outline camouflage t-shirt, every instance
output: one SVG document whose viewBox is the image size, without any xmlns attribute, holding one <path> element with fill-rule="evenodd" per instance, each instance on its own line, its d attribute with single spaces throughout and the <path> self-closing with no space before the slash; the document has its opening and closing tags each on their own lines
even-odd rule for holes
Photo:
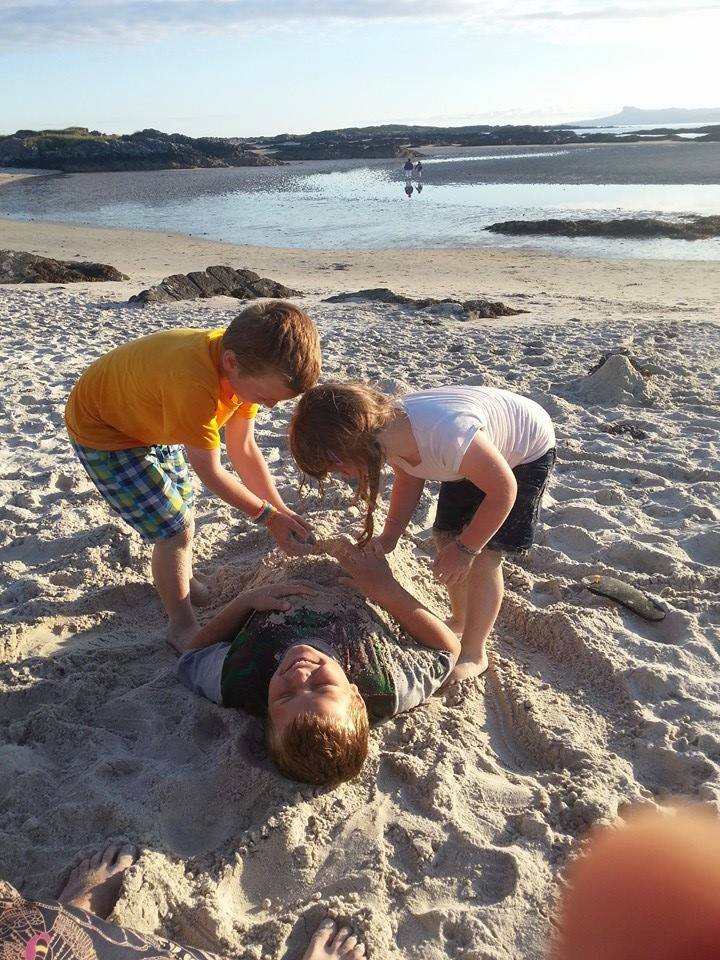
<svg viewBox="0 0 720 960">
<path fill-rule="evenodd" d="M 270 612 L 255 613 L 231 644 L 224 643 L 184 654 L 178 663 L 178 678 L 190 688 L 223 705 L 243 709 L 260 717 L 266 714 L 269 681 L 288 648 L 298 643 L 308 644 L 334 657 L 343 668 L 350 682 L 355 683 L 366 705 L 371 722 L 377 722 L 413 708 L 427 699 L 440 688 L 452 670 L 454 660 L 449 652 L 422 647 L 412 641 L 403 642 L 395 639 L 379 627 L 375 630 L 359 628 L 352 613 L 322 612 L 301 608 L 289 614 Z"/>
</svg>

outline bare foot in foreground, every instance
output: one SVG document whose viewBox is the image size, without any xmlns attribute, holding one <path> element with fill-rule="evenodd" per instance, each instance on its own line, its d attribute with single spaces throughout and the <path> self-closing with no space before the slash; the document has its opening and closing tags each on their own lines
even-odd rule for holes
<svg viewBox="0 0 720 960">
<path fill-rule="evenodd" d="M 67 883 L 58 897 L 61 903 L 91 912 L 104 919 L 108 917 L 114 908 L 119 896 L 125 871 L 139 859 L 139 851 L 135 846 L 128 844 L 112 844 L 92 857 L 81 862 L 71 873 Z"/>
<path fill-rule="evenodd" d="M 201 607 L 205 606 L 209 603 L 211 598 L 206 579 L 200 575 L 194 574 L 190 580 L 190 601 L 195 606 Z"/>
<path fill-rule="evenodd" d="M 452 683 L 483 675 L 488 670 L 489 662 L 487 651 L 485 651 L 479 660 L 467 658 L 461 655 L 448 679 L 447 683 Z"/>
<path fill-rule="evenodd" d="M 194 623 L 190 625 L 180 626 L 171 624 L 168 629 L 166 636 L 166 641 L 173 651 L 179 656 L 187 650 L 200 629 L 198 623 Z"/>
<path fill-rule="evenodd" d="M 327 917 L 320 925 L 313 936 L 302 960 L 335 960 L 340 957 L 346 960 L 362 960 L 365 956 L 365 944 L 347 927 L 338 928 L 335 922 Z"/>
</svg>

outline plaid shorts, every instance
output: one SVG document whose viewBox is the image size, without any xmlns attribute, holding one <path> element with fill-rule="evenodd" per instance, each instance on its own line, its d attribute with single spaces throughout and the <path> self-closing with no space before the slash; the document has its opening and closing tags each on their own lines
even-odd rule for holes
<svg viewBox="0 0 720 960">
<path fill-rule="evenodd" d="M 193 484 L 183 445 L 160 445 L 108 451 L 72 444 L 88 475 L 111 508 L 149 543 L 171 538 L 182 532 L 189 523 L 193 504 Z"/>
</svg>

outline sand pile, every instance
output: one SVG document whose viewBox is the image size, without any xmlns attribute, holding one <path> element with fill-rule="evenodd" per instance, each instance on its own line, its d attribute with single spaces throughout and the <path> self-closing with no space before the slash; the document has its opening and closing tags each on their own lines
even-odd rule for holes
<svg viewBox="0 0 720 960">
<path fill-rule="evenodd" d="M 609 412 L 572 392 L 598 354 L 598 326 L 592 323 L 427 326 L 399 306 L 312 305 L 323 336 L 328 377 L 393 378 L 414 389 L 479 377 L 525 392 L 544 404 L 557 422 L 559 459 L 536 549 L 526 561 L 507 564 L 508 593 L 493 643 L 493 662 L 487 678 L 466 683 L 373 733 L 370 760 L 358 781 L 328 792 L 280 779 L 266 759 L 257 721 L 203 701 L 175 683 L 144 546 L 109 513 L 74 459 L 60 424 L 64 398 L 87 360 L 126 338 L 168 325 L 223 325 L 234 314 L 225 301 L 133 311 L 88 292 L 7 289 L 0 292 L 0 310 L 9 345 L 0 362 L 7 416 L 0 437 L 0 545 L 3 666 L 0 674 L 0 875 L 27 893 L 53 894 L 67 864 L 110 840 L 133 840 L 143 851 L 118 907 L 125 923 L 246 959 L 294 957 L 309 930 L 329 907 L 366 932 L 371 956 L 398 959 L 537 960 L 547 937 L 557 875 L 591 824 L 614 816 L 630 802 L 658 803 L 677 793 L 720 809 L 720 684 L 717 667 L 720 511 L 720 427 L 716 406 L 720 365 L 719 328 L 693 320 L 641 322 L 602 311 L 603 350 L 637 349 L 657 370 L 667 402 L 642 408 L 643 441 L 604 432 Z M 245 586 L 281 574 L 306 576 L 324 587 L 320 604 L 352 603 L 359 619 L 377 630 L 393 629 L 386 618 L 337 586 L 332 562 L 322 557 L 286 562 L 270 550 L 265 535 L 203 492 L 198 499 L 197 567 L 213 579 L 213 612 Z M 431 521 L 434 490 L 429 486 L 393 563 L 399 577 L 442 613 L 442 595 L 430 574 L 422 535 Z M 661 623 L 647 623 L 582 586 L 594 572 L 624 578 L 660 597 L 669 612 Z M 258 439 L 290 503 L 302 507 L 284 440 L 290 409 L 284 404 L 259 419 Z M 313 492 L 304 504 L 325 535 L 357 531 L 360 518 L 340 483 L 331 485 L 324 505 Z M 623 359 L 599 377 L 617 417 L 637 416 L 636 380 Z"/>
<path fill-rule="evenodd" d="M 647 379 L 642 375 L 629 357 L 620 353 L 614 353 L 607 357 L 595 371 L 577 381 L 574 387 L 576 395 L 587 403 L 602 405 L 650 405 L 653 401 L 652 389 Z"/>
</svg>

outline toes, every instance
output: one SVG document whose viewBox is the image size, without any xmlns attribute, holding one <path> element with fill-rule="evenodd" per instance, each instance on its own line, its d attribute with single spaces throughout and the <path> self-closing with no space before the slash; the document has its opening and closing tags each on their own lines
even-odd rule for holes
<svg viewBox="0 0 720 960">
<path fill-rule="evenodd" d="M 104 849 L 95 853 L 89 861 L 89 867 L 94 869 L 99 868 L 102 864 L 104 856 L 106 852 Z"/>
<path fill-rule="evenodd" d="M 346 957 L 351 955 L 358 942 L 357 935 L 351 934 L 344 942 L 341 949 L 341 956 Z"/>
<path fill-rule="evenodd" d="M 119 868 L 126 869 L 133 865 L 139 859 L 140 853 L 139 849 L 133 844 L 124 844 L 118 848 L 115 862 Z"/>
<path fill-rule="evenodd" d="M 330 940 L 334 935 L 337 927 L 331 917 L 326 917 L 320 924 L 313 935 L 312 939 L 312 943 L 319 946 L 328 947 Z"/>
<path fill-rule="evenodd" d="M 347 938 L 351 935 L 352 931 L 346 927 L 342 927 L 338 932 L 332 943 L 332 947 L 337 953 L 344 944 Z"/>
<path fill-rule="evenodd" d="M 75 880 L 84 875 L 91 869 L 91 859 L 89 858 L 82 861 L 71 871 L 69 879 L 71 880 Z"/>
<path fill-rule="evenodd" d="M 108 846 L 100 853 L 102 864 L 107 867 L 111 867 L 115 864 L 116 858 L 121 848 L 119 844 L 115 843 Z"/>
</svg>

